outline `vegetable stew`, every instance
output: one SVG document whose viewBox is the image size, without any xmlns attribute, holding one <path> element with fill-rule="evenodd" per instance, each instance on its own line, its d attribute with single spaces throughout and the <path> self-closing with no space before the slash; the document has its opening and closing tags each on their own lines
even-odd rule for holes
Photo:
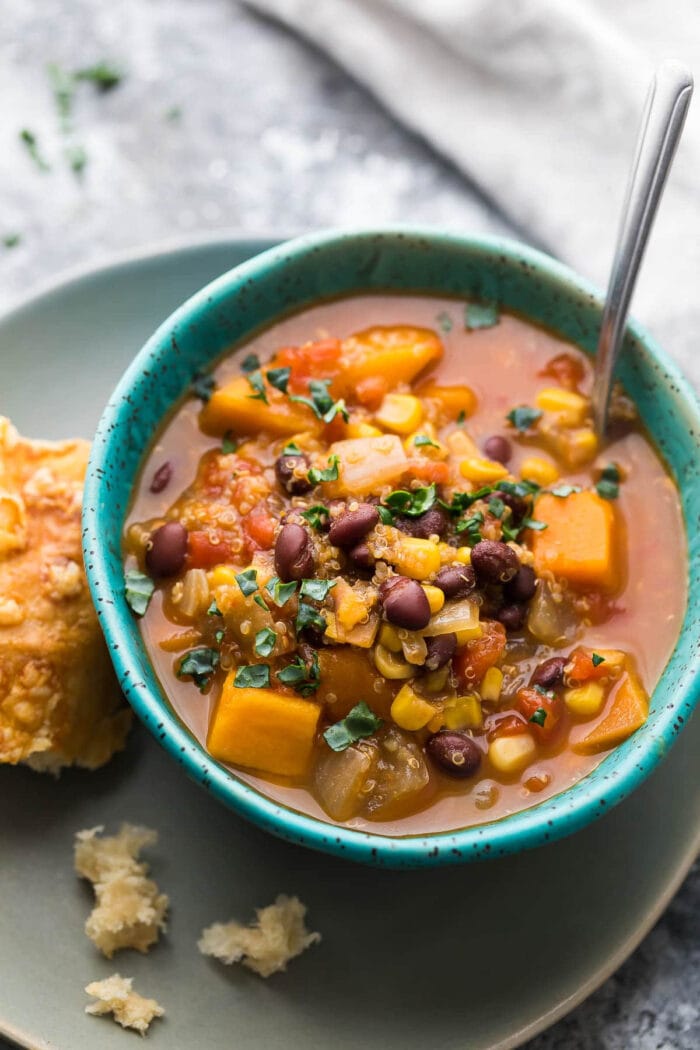
<svg viewBox="0 0 700 1050">
<path fill-rule="evenodd" d="M 159 678 L 177 713 L 213 756 L 275 800 L 324 819 L 398 835 L 453 829 L 496 819 L 567 789 L 646 721 L 650 695 L 676 642 L 686 601 L 685 537 L 677 492 L 623 389 L 614 390 L 609 438 L 601 448 L 591 427 L 591 366 L 585 354 L 547 331 L 485 303 L 374 294 L 325 303 L 287 318 L 227 355 L 210 375 L 193 377 L 191 393 L 176 409 L 148 454 L 125 532 L 125 589 Z"/>
</svg>

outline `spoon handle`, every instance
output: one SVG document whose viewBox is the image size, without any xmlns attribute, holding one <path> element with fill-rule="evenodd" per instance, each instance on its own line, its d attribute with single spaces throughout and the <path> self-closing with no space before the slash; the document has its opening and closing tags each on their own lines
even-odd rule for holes
<svg viewBox="0 0 700 1050">
<path fill-rule="evenodd" d="M 648 238 L 684 124 L 693 89 L 693 77 L 689 70 L 678 62 L 669 60 L 660 63 L 649 89 L 629 181 L 607 292 L 597 351 L 593 391 L 593 408 L 596 431 L 601 438 L 605 430 L 612 377 L 624 333 L 629 306 Z"/>
</svg>

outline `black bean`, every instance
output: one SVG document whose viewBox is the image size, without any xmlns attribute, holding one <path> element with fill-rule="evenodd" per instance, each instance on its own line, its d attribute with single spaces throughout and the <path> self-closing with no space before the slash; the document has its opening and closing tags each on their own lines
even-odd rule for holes
<svg viewBox="0 0 700 1050">
<path fill-rule="evenodd" d="M 504 464 L 508 463 L 512 455 L 512 447 L 510 441 L 506 438 L 500 435 L 493 435 L 486 440 L 483 447 L 484 454 L 491 460 Z"/>
<path fill-rule="evenodd" d="M 492 497 L 500 499 L 511 511 L 512 521 L 517 522 L 527 515 L 530 508 L 528 501 L 524 498 L 508 492 L 498 490 L 493 492 Z"/>
<path fill-rule="evenodd" d="M 473 547 L 471 555 L 471 563 L 479 583 L 506 583 L 514 577 L 520 566 L 518 558 L 514 551 L 505 543 L 498 541 L 482 540 Z"/>
<path fill-rule="evenodd" d="M 161 492 L 166 488 L 170 481 L 172 476 L 172 466 L 170 462 L 166 461 L 154 473 L 150 486 L 150 492 L 157 494 Z"/>
<path fill-rule="evenodd" d="M 454 633 L 450 633 L 426 639 L 427 652 L 428 654 L 424 664 L 425 668 L 430 671 L 436 670 L 444 666 L 450 661 L 456 650 L 457 646 L 457 638 Z"/>
<path fill-rule="evenodd" d="M 512 603 L 501 607 L 496 614 L 497 618 L 507 630 L 517 630 L 521 629 L 525 621 L 526 613 L 526 608 L 523 604 Z"/>
<path fill-rule="evenodd" d="M 299 495 L 310 491 L 312 486 L 305 473 L 300 476 L 297 472 L 301 469 L 305 471 L 309 469 L 310 462 L 307 456 L 303 454 L 280 455 L 275 462 L 275 474 L 280 485 L 288 494 Z"/>
<path fill-rule="evenodd" d="M 407 535 L 412 537 L 426 539 L 433 535 L 443 536 L 448 530 L 450 523 L 450 518 L 446 510 L 440 507 L 434 507 L 417 517 L 411 517 L 400 515 L 395 516 L 394 521 L 395 526 Z"/>
<path fill-rule="evenodd" d="M 482 755 L 481 751 L 476 743 L 468 734 L 457 731 L 441 730 L 428 739 L 426 746 L 426 752 L 440 770 L 450 776 L 458 778 L 466 778 L 474 775 L 480 767 Z"/>
<path fill-rule="evenodd" d="M 150 574 L 155 577 L 170 577 L 178 574 L 182 569 L 187 555 L 188 537 L 187 531 L 181 523 L 172 521 L 166 523 L 155 530 L 151 535 L 145 556 L 146 566 Z"/>
<path fill-rule="evenodd" d="M 471 565 L 456 562 L 441 569 L 433 581 L 435 586 L 442 590 L 447 599 L 462 598 L 467 596 L 476 587 L 476 579 L 474 571 Z"/>
<path fill-rule="evenodd" d="M 314 556 L 312 543 L 309 535 L 303 527 L 294 523 L 284 524 L 277 537 L 274 556 L 275 570 L 282 581 L 286 582 L 312 577 L 314 569 Z"/>
<path fill-rule="evenodd" d="M 534 570 L 529 566 L 521 566 L 518 570 L 515 575 L 504 587 L 504 593 L 509 601 L 518 603 L 527 602 L 533 597 L 536 589 L 536 576 Z"/>
<path fill-rule="evenodd" d="M 347 557 L 354 567 L 358 569 L 369 569 L 374 568 L 375 560 L 369 549 L 368 545 L 364 542 L 360 542 L 346 552 Z"/>
<path fill-rule="evenodd" d="M 431 616 L 430 606 L 426 595 L 423 589 L 417 581 L 401 576 L 395 576 L 384 582 L 380 590 L 380 598 L 386 618 L 393 625 L 410 630 L 420 630 L 427 626 Z"/>
<path fill-rule="evenodd" d="M 379 514 L 376 507 L 368 503 L 363 503 L 353 510 L 346 510 L 332 521 L 329 532 L 329 539 L 332 544 L 339 547 L 353 547 L 379 522 Z"/>
<path fill-rule="evenodd" d="M 545 689 L 553 689 L 562 683 L 564 676 L 564 670 L 567 663 L 567 659 L 563 657 L 552 657 L 539 664 L 531 676 L 530 684 L 533 686 L 539 686 Z"/>
</svg>

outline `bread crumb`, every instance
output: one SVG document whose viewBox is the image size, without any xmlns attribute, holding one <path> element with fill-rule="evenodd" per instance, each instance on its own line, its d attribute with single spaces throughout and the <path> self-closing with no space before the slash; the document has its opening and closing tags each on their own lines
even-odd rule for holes
<svg viewBox="0 0 700 1050">
<path fill-rule="evenodd" d="M 137 859 L 141 850 L 156 843 L 157 833 L 149 829 L 124 823 L 117 835 L 100 837 L 102 826 L 80 831 L 76 835 L 74 868 L 78 874 L 92 882 L 97 902 L 85 924 L 86 934 L 107 958 L 111 958 L 114 952 L 123 948 L 133 948 L 144 953 L 158 940 L 160 930 L 166 930 L 165 918 L 169 902 L 167 895 L 161 893 L 156 883 L 147 877 L 150 865 Z"/>
<path fill-rule="evenodd" d="M 215 957 L 226 964 L 242 961 L 244 965 L 265 978 L 278 971 L 284 971 L 289 960 L 297 956 L 313 944 L 321 940 L 321 934 L 307 931 L 304 921 L 307 909 L 298 898 L 280 895 L 272 905 L 257 910 L 257 922 L 250 926 L 244 926 L 235 921 L 213 924 L 203 931 L 198 947 L 202 954 Z"/>
<path fill-rule="evenodd" d="M 146 998 L 132 990 L 133 979 L 123 977 L 117 973 L 103 980 L 92 982 L 86 986 L 85 991 L 97 1000 L 85 1006 L 85 1012 L 92 1015 L 101 1015 L 112 1013 L 113 1019 L 123 1027 L 133 1029 L 144 1035 L 153 1019 L 164 1015 L 164 1008 L 154 999 Z"/>
</svg>

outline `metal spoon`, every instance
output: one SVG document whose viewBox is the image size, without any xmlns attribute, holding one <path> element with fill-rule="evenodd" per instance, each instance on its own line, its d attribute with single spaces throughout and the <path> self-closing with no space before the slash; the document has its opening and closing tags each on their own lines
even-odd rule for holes
<svg viewBox="0 0 700 1050">
<path fill-rule="evenodd" d="M 693 91 L 693 77 L 689 70 L 676 61 L 664 61 L 659 65 L 649 89 L 628 186 L 607 292 L 596 357 L 592 400 L 595 425 L 598 436 L 602 437 L 606 427 L 609 397 L 615 365 L 623 338 L 629 306 L 648 238 L 680 137 Z"/>
</svg>

